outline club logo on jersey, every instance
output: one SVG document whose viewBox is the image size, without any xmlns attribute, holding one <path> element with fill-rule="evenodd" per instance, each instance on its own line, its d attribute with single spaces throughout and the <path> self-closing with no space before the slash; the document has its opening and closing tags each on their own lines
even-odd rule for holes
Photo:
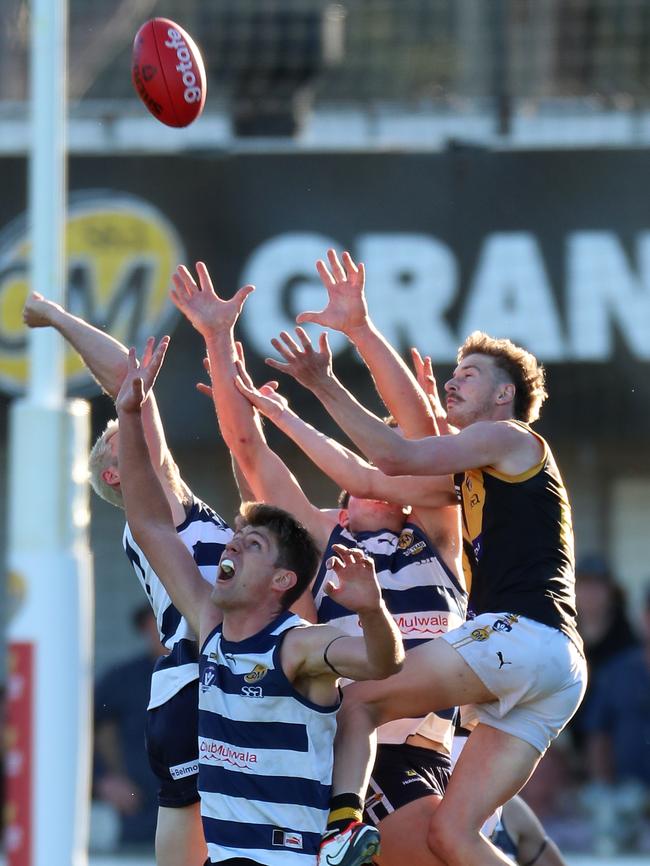
<svg viewBox="0 0 650 866">
<path fill-rule="evenodd" d="M 481 627 L 474 629 L 471 633 L 471 638 L 475 641 L 481 642 L 487 640 L 491 633 L 491 627 Z"/>
<path fill-rule="evenodd" d="M 268 672 L 268 668 L 261 664 L 256 664 L 252 671 L 245 675 L 244 678 L 245 682 L 249 683 L 253 683 L 257 682 L 266 676 Z"/>
<path fill-rule="evenodd" d="M 159 335 L 167 332 L 178 314 L 168 298 L 169 276 L 179 261 L 185 261 L 183 245 L 177 230 L 162 213 L 146 201 L 135 196 L 110 190 L 91 190 L 70 194 L 65 231 L 66 280 L 68 291 L 66 306 L 70 311 L 111 334 L 123 343 L 141 348 L 149 335 Z M 0 391 L 18 393 L 25 389 L 29 373 L 28 330 L 22 319 L 22 310 L 29 291 L 29 264 L 31 253 L 31 239 L 26 216 L 21 216 L 0 231 Z M 66 345 L 64 360 L 66 383 L 78 393 L 97 394 L 99 389 L 76 352 Z M 48 288 L 38 287 L 47 294 Z"/>
<path fill-rule="evenodd" d="M 403 530 L 399 537 L 397 544 L 398 548 L 407 556 L 412 556 L 417 554 L 426 548 L 426 541 L 420 540 L 414 543 L 414 535 L 412 530 Z"/>
<path fill-rule="evenodd" d="M 401 533 L 398 539 L 397 545 L 400 550 L 406 550 L 413 542 L 413 534 L 412 530 L 406 529 L 401 532 Z"/>
<path fill-rule="evenodd" d="M 203 671 L 202 671 L 200 683 L 201 692 L 205 693 L 216 682 L 217 666 L 211 663 L 207 663 Z"/>
</svg>

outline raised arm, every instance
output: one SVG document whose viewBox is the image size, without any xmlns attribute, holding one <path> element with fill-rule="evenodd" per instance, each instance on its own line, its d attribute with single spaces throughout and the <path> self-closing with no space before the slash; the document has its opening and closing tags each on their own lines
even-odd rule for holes
<svg viewBox="0 0 650 866">
<path fill-rule="evenodd" d="M 283 462 L 268 446 L 262 430 L 260 420 L 248 401 L 239 393 L 234 383 L 239 355 L 234 338 L 234 326 L 246 299 L 253 290 L 252 286 L 243 287 L 230 300 L 223 300 L 215 292 L 207 269 L 203 263 L 197 263 L 198 285 L 186 268 L 179 267 L 174 276 L 173 302 L 205 339 L 212 382 L 212 395 L 219 424 L 223 438 L 242 471 L 256 499 L 272 503 L 287 510 L 304 524 L 320 546 L 324 547 L 336 522 L 334 513 L 321 511 L 308 500 L 297 481 Z"/>
<path fill-rule="evenodd" d="M 298 660 L 297 676 L 316 677 L 335 673 L 342 677 L 358 680 L 382 679 L 398 672 L 404 662 L 404 650 L 399 630 L 384 604 L 372 561 L 361 550 L 334 544 L 335 556 L 328 561 L 328 567 L 335 571 L 339 584 L 328 583 L 326 592 L 340 604 L 358 614 L 364 637 L 351 637 L 331 626 L 319 626 L 303 629 L 294 629 L 287 638 L 288 647 Z"/>
<path fill-rule="evenodd" d="M 406 439 L 362 406 L 334 375 L 330 350 L 326 333 L 321 334 L 317 353 L 303 329 L 297 327 L 296 332 L 303 351 L 286 331 L 281 333 L 281 340 L 275 339 L 271 342 L 285 360 L 267 359 L 267 364 L 275 369 L 287 373 L 313 392 L 337 423 L 368 458 L 387 475 L 449 475 L 469 469 L 496 464 L 513 451 L 521 450 L 522 439 L 531 440 L 533 436 L 522 428 L 504 421 L 474 423 L 456 435 L 432 436 L 415 440 Z M 311 352 L 313 356 L 309 364 L 298 355 L 303 354 L 309 358 Z"/>
<path fill-rule="evenodd" d="M 139 368 L 134 349 L 129 351 L 126 375 L 115 402 L 120 425 L 119 446 L 119 462 L 121 470 L 121 485 L 128 522 L 134 537 L 167 590 L 175 607 L 181 612 L 195 632 L 200 635 L 203 609 L 208 607 L 211 589 L 203 579 L 188 549 L 179 538 L 168 502 L 150 459 L 141 418 L 143 405 L 153 385 L 164 358 L 169 339 L 164 336 L 148 361 Z"/>
<path fill-rule="evenodd" d="M 128 369 L 128 350 L 124 345 L 106 333 L 79 317 L 75 316 L 37 292 L 33 292 L 27 299 L 23 312 L 23 320 L 29 328 L 53 327 L 79 353 L 85 365 L 103 390 L 115 400 Z M 184 505 L 189 500 L 190 492 L 183 482 L 167 445 L 163 427 L 154 394 L 151 391 L 143 409 L 142 416 L 147 443 L 152 463 L 163 486 L 176 523 L 181 523 L 185 516 Z"/>
<path fill-rule="evenodd" d="M 126 347 L 109 335 L 79 317 L 75 316 L 37 292 L 33 292 L 28 296 L 23 311 L 23 320 L 29 328 L 51 327 L 58 331 L 69 344 L 79 353 L 85 365 L 103 390 L 115 400 L 127 370 L 128 360 L 128 351 Z"/>
<path fill-rule="evenodd" d="M 400 504 L 436 508 L 456 504 L 456 498 L 451 485 L 441 483 L 437 477 L 389 476 L 337 441 L 317 430 L 292 411 L 284 397 L 272 390 L 255 388 L 243 364 L 239 364 L 239 388 L 247 399 L 264 415 L 297 444 L 310 459 L 341 488 L 358 498 L 382 500 Z"/>
<path fill-rule="evenodd" d="M 358 350 L 373 378 L 379 395 L 408 438 L 416 438 L 437 433 L 430 403 L 411 372 L 398 353 L 378 330 L 370 318 L 365 296 L 365 269 L 362 263 L 356 264 L 348 252 L 344 252 L 340 262 L 335 250 L 327 250 L 328 264 L 319 259 L 316 266 L 328 296 L 327 306 L 320 312 L 310 311 L 302 313 L 295 320 L 300 323 L 311 322 L 342 331 Z"/>
</svg>

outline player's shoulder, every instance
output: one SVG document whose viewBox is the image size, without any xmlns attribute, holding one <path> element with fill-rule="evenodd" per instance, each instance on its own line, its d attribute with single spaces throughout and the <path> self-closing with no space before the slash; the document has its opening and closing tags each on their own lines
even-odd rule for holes
<svg viewBox="0 0 650 866">
<path fill-rule="evenodd" d="M 185 518 L 176 528 L 177 532 L 181 533 L 192 526 L 196 527 L 204 524 L 225 531 L 231 531 L 231 528 L 224 518 L 220 515 L 210 506 L 202 500 L 192 494 L 185 507 Z"/>
</svg>

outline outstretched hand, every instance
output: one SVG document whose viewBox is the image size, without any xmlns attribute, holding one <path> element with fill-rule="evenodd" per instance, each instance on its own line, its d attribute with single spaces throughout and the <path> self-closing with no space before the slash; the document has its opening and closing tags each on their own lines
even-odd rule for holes
<svg viewBox="0 0 650 866">
<path fill-rule="evenodd" d="M 239 289 L 231 299 L 224 300 L 218 296 L 214 290 L 210 276 L 206 266 L 203 262 L 197 262 L 196 269 L 199 281 L 198 285 L 185 265 L 180 265 L 172 276 L 174 288 L 170 290 L 170 296 L 173 303 L 205 339 L 211 334 L 231 330 L 236 323 L 248 295 L 254 291 L 254 286 L 247 285 Z"/>
<path fill-rule="evenodd" d="M 116 408 L 119 413 L 139 412 L 152 389 L 162 365 L 170 340 L 169 336 L 163 336 L 156 347 L 154 338 L 150 337 L 147 341 L 141 364 L 137 358 L 135 348 L 131 347 L 128 356 L 127 371 L 115 401 Z"/>
<path fill-rule="evenodd" d="M 246 368 L 242 345 L 238 340 L 236 344 L 238 360 L 237 366 L 238 374 L 244 382 L 245 386 L 253 390 L 254 386 Z M 206 396 L 212 398 L 212 375 L 209 357 L 206 356 L 203 360 L 203 366 L 210 379 L 211 384 L 200 382 L 196 384 L 197 390 Z M 279 386 L 278 380 L 270 380 L 258 389 L 263 396 L 271 395 Z M 287 406 L 287 401 L 282 398 Z"/>
<path fill-rule="evenodd" d="M 335 555 L 329 558 L 326 564 L 328 569 L 334 571 L 338 580 L 338 586 L 330 579 L 325 586 L 325 593 L 339 604 L 358 613 L 378 609 L 381 603 L 381 591 L 376 576 L 373 560 L 364 553 L 361 549 L 351 548 L 336 543 L 332 548 Z"/>
<path fill-rule="evenodd" d="M 311 322 L 340 331 L 349 335 L 357 328 L 365 325 L 368 320 L 368 311 L 364 293 L 365 277 L 365 269 L 362 263 L 356 264 L 348 252 L 343 253 L 341 263 L 334 249 L 328 249 L 327 254 L 329 266 L 322 260 L 317 261 L 316 266 L 322 282 L 327 291 L 328 301 L 327 306 L 321 311 L 307 311 L 297 315 L 296 323 Z"/>
<path fill-rule="evenodd" d="M 267 383 L 259 389 L 255 387 L 246 369 L 242 359 L 237 361 L 238 374 L 235 380 L 235 384 L 238 389 L 259 412 L 276 423 L 288 406 L 288 401 L 276 391 L 278 383 L 274 381 Z"/>
<path fill-rule="evenodd" d="M 284 331 L 279 335 L 281 339 L 275 338 L 271 341 L 273 346 L 284 359 L 284 363 L 270 357 L 265 360 L 266 364 L 277 370 L 288 374 L 305 387 L 313 390 L 320 383 L 325 379 L 332 376 L 332 356 L 326 332 L 320 333 L 318 350 L 315 350 L 309 337 L 303 328 L 297 327 L 295 332 L 301 345 L 296 342 L 288 332 Z"/>
</svg>

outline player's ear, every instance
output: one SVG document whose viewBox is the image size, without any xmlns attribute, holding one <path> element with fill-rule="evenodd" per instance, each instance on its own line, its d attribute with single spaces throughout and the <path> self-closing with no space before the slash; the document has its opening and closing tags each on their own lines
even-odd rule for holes
<svg viewBox="0 0 650 866">
<path fill-rule="evenodd" d="M 502 404 L 513 402 L 515 397 L 515 385 L 512 383 L 507 383 L 500 386 L 497 395 L 497 403 Z"/>
<path fill-rule="evenodd" d="M 338 522 L 340 526 L 347 529 L 349 526 L 349 513 L 347 508 L 343 508 L 339 510 L 338 518 Z"/>
<path fill-rule="evenodd" d="M 296 584 L 298 579 L 295 572 L 285 568 L 277 570 L 275 576 L 274 574 L 273 582 L 276 587 L 284 593 Z"/>
<path fill-rule="evenodd" d="M 108 467 L 101 472 L 101 479 L 108 485 L 112 487 L 116 486 L 120 483 L 120 479 L 119 472 L 116 467 Z"/>
</svg>

